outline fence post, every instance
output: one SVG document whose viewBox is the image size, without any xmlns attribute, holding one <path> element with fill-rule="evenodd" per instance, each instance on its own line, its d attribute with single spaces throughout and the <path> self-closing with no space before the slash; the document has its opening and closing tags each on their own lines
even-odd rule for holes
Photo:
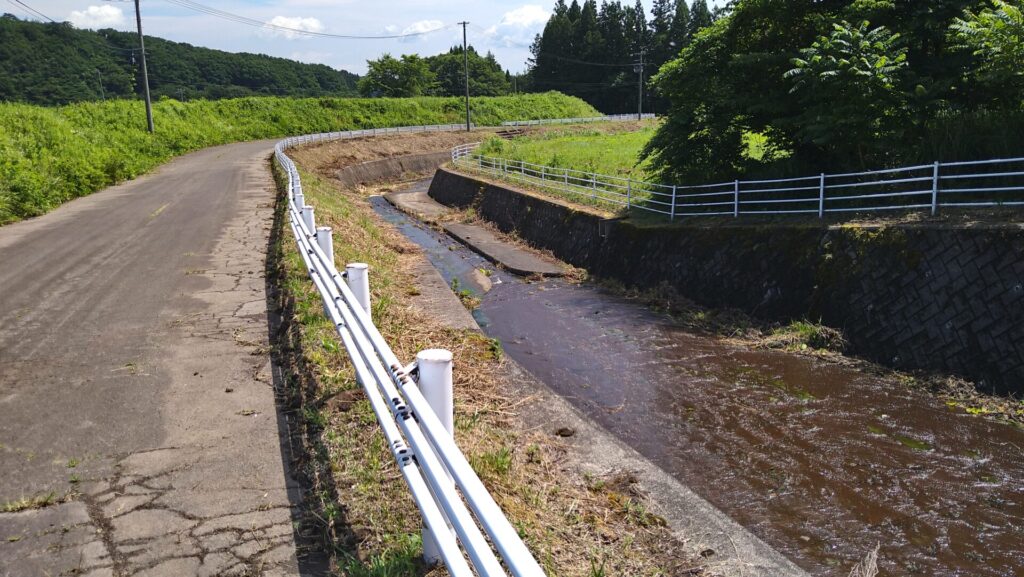
<svg viewBox="0 0 1024 577">
<path fill-rule="evenodd" d="M 738 217 L 740 209 L 739 192 L 739 181 L 738 179 L 734 181 L 734 217 Z"/>
<path fill-rule="evenodd" d="M 425 399 L 450 436 L 453 435 L 454 427 L 453 380 L 452 376 L 453 356 L 451 352 L 441 349 L 428 349 L 419 352 L 416 357 L 419 376 L 419 387 Z M 424 561 L 429 565 L 435 565 L 442 560 L 437 543 L 429 529 L 423 524 L 422 531 L 423 553 Z"/>
<path fill-rule="evenodd" d="M 825 173 L 821 173 L 820 177 L 819 196 L 819 205 L 818 214 L 819 218 L 823 218 L 824 214 L 825 191 L 826 187 L 826 177 Z"/>
<path fill-rule="evenodd" d="M 541 180 L 543 183 L 546 179 L 546 167 L 542 165 L 541 168 Z"/>
<path fill-rule="evenodd" d="M 939 170 L 940 168 L 940 161 L 934 162 L 933 175 L 932 200 L 931 207 L 931 212 L 932 216 L 936 216 L 938 209 L 938 196 L 940 184 Z"/>
<path fill-rule="evenodd" d="M 306 205 L 302 207 L 301 215 L 304 222 L 308 231 L 315 234 L 315 230 L 314 207 L 312 206 Z"/>
<path fill-rule="evenodd" d="M 631 177 L 627 179 L 627 209 L 631 208 L 631 204 L 632 184 Z"/>
<path fill-rule="evenodd" d="M 329 261 L 333 264 L 334 262 L 334 258 L 332 234 L 332 229 L 329 227 L 318 227 L 316 230 L 316 239 L 318 244 L 321 249 L 327 256 Z"/>
<path fill-rule="evenodd" d="M 592 198 L 596 200 L 596 173 L 592 173 L 591 176 L 591 180 Z"/>
<path fill-rule="evenodd" d="M 564 185 L 566 190 L 568 190 L 569 169 L 565 167 L 564 172 Z"/>
<path fill-rule="evenodd" d="M 672 188 L 671 206 L 670 213 L 670 222 L 674 220 L 676 205 L 677 189 L 677 185 L 673 185 Z"/>
<path fill-rule="evenodd" d="M 368 277 L 368 265 L 364 263 L 351 263 L 346 265 L 346 281 L 350 289 L 353 293 L 359 305 L 369 314 L 371 313 L 370 292 Z"/>
</svg>

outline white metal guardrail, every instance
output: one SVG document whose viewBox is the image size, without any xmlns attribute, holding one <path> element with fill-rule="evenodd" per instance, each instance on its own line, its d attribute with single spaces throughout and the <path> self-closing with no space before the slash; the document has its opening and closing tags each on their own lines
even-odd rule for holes
<svg viewBox="0 0 1024 577">
<path fill-rule="evenodd" d="M 439 350 L 422 351 L 415 362 L 403 366 L 371 320 L 366 264 L 351 264 L 341 274 L 335 267 L 330 228 L 315 226 L 314 207 L 306 205 L 298 172 L 285 150 L 294 145 L 382 134 L 463 130 L 465 125 L 443 125 L 364 130 L 308 135 L 283 140 L 275 146 L 275 157 L 288 176 L 288 212 L 292 231 L 311 278 L 323 300 L 325 308 L 348 353 L 358 379 L 366 393 L 401 472 L 423 517 L 424 527 L 424 557 L 429 561 L 442 561 L 454 577 L 497 576 L 533 577 L 545 575 L 542 569 L 474 471 L 452 438 L 451 353 Z"/>
<path fill-rule="evenodd" d="M 625 114 L 575 118 L 555 119 L 528 120 L 522 121 L 507 121 L 502 123 L 502 126 L 530 126 L 560 124 L 576 124 L 596 122 L 629 121 L 643 119 L 653 119 L 657 116 L 652 113 L 644 113 L 638 118 L 638 114 Z"/>
<path fill-rule="evenodd" d="M 474 154 L 480 142 L 455 147 L 450 154 L 455 165 L 611 204 L 674 217 L 807 214 L 823 217 L 828 213 L 928 209 L 934 215 L 943 207 L 975 208 L 1024 206 L 1024 158 L 940 163 L 866 172 L 827 174 L 797 178 L 761 180 L 742 180 L 706 185 L 670 185 Z"/>
</svg>

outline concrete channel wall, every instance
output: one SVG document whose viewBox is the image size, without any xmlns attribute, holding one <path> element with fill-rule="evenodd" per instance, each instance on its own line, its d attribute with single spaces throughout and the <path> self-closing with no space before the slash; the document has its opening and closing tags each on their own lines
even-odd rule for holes
<svg viewBox="0 0 1024 577">
<path fill-rule="evenodd" d="M 364 185 L 383 182 L 411 174 L 428 174 L 452 158 L 448 150 L 438 152 L 390 157 L 349 166 L 337 171 L 334 176 L 344 187 L 351 188 Z"/>
<path fill-rule="evenodd" d="M 528 242 L 594 274 L 642 288 L 666 284 L 706 307 L 735 307 L 759 317 L 782 321 L 810 318 L 844 331 L 853 353 L 896 368 L 954 373 L 975 381 L 985 391 L 1024 393 L 1024 230 L 1023 226 L 901 225 L 862 227 L 817 224 L 763 224 L 690 221 L 681 225 L 638 225 L 601 216 L 472 176 L 440 168 L 428 192 L 437 202 L 456 207 L 474 207 L 478 214 L 506 232 L 514 232 Z"/>
</svg>

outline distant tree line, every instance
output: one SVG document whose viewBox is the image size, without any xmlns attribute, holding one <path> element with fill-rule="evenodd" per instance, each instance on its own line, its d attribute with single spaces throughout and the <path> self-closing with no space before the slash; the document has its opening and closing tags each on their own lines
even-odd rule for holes
<svg viewBox="0 0 1024 577">
<path fill-rule="evenodd" d="M 670 105 L 666 120 L 646 150 L 665 179 L 680 182 L 732 180 L 736 175 L 786 176 L 952 160 L 1024 156 L 1024 20 L 1021 0 L 930 0 L 926 2 L 890 0 L 737 0 L 710 26 L 685 41 L 680 55 L 662 67 L 652 82 L 657 91 Z"/>
<path fill-rule="evenodd" d="M 40 23 L 22 20 L 6 13 L 0 19 L 0 101 L 14 101 L 50 105 L 106 98 L 123 98 L 142 94 L 137 38 L 136 34 L 106 29 L 98 31 L 79 30 L 67 23 Z M 309 64 L 264 55 L 224 52 L 146 36 L 147 60 L 151 92 L 154 98 L 165 96 L 180 99 L 206 98 L 213 99 L 258 95 L 297 96 L 353 96 L 359 76 L 321 64 Z"/>
<path fill-rule="evenodd" d="M 462 46 L 455 46 L 446 53 L 425 57 L 414 54 L 403 55 L 398 59 L 387 53 L 380 58 L 368 61 L 368 72 L 358 82 L 359 92 L 365 96 L 407 97 L 422 96 L 454 96 L 463 95 L 465 91 L 465 64 Z M 469 89 L 471 96 L 498 96 L 511 94 L 513 90 L 512 75 L 503 70 L 492 53 L 482 56 L 470 45 L 468 49 Z"/>
<path fill-rule="evenodd" d="M 636 112 L 640 78 L 639 61 L 644 60 L 644 85 L 664 63 L 677 56 L 698 32 L 714 22 L 715 16 L 705 0 L 694 0 L 690 6 L 683 0 L 655 0 L 649 21 L 641 1 L 637 0 L 633 6 L 604 1 L 599 8 L 595 0 L 586 0 L 582 5 L 575 0 L 567 6 L 564 0 L 558 0 L 542 33 L 536 37 L 531 47 L 531 57 L 528 63 L 528 86 L 534 90 L 556 90 L 582 98 L 605 113 Z M 665 111 L 668 103 L 645 88 L 644 111 Z"/>
</svg>

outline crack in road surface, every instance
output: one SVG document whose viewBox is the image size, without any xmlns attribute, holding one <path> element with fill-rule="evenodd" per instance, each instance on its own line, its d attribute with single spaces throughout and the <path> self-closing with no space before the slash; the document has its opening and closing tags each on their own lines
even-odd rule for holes
<svg viewBox="0 0 1024 577">
<path fill-rule="evenodd" d="M 45 216 L 0 229 L 0 409 L 0 503 L 51 493 L 70 497 L 55 505 L 0 515 L 0 575 L 295 575 L 300 563 L 295 540 L 300 487 L 287 471 L 269 351 L 264 265 L 273 217 L 274 184 L 267 163 L 272 144 L 258 141 L 209 149 L 179 158 L 150 175 L 73 202 Z"/>
</svg>

